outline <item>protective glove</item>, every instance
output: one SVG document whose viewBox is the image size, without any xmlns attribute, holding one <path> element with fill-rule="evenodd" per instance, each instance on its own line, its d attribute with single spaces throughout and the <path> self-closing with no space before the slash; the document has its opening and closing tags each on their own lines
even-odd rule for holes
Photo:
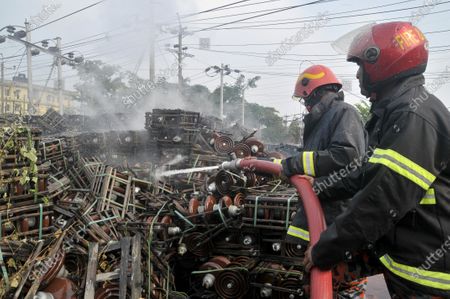
<svg viewBox="0 0 450 299">
<path fill-rule="evenodd" d="M 302 173 L 298 173 L 295 168 L 295 160 L 298 160 L 298 156 L 296 155 L 297 156 L 292 156 L 281 161 L 282 169 L 282 174 L 287 177 L 291 177 L 292 175 L 299 174 L 304 174 Z"/>
</svg>

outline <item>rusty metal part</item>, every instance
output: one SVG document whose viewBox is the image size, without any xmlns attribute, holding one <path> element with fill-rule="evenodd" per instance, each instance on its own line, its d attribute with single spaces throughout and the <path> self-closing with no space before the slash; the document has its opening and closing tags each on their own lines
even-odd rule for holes
<svg viewBox="0 0 450 299">
<path fill-rule="evenodd" d="M 235 153 L 236 157 L 239 158 L 243 158 L 251 156 L 252 152 L 250 147 L 247 144 L 243 143 L 239 143 L 235 145 L 233 149 L 233 153 Z"/>
<path fill-rule="evenodd" d="M 234 197 L 233 202 L 235 206 L 239 207 L 243 206 L 245 198 L 245 195 L 242 193 L 237 193 Z"/>
<path fill-rule="evenodd" d="M 223 298 L 229 299 L 236 298 L 244 298 L 248 291 L 248 276 L 246 271 L 242 269 L 236 269 L 233 264 L 229 264 L 226 268 L 217 275 L 216 280 L 214 285 L 215 289 L 219 296 Z"/>
<path fill-rule="evenodd" d="M 233 204 L 233 200 L 230 196 L 226 195 L 224 196 L 223 196 L 220 200 L 223 206 L 229 207 Z"/>
<path fill-rule="evenodd" d="M 303 273 L 293 270 L 288 271 L 294 274 L 289 276 L 283 277 L 283 279 L 279 281 L 278 287 L 282 289 L 275 292 L 275 298 L 284 299 L 290 299 L 292 298 L 297 299 L 304 298 L 304 292 L 302 284 Z"/>
<path fill-rule="evenodd" d="M 307 249 L 303 246 L 299 244 L 289 243 L 285 243 L 284 248 L 286 256 L 293 257 L 303 257 L 306 250 Z"/>
<path fill-rule="evenodd" d="M 216 256 L 200 266 L 199 270 L 203 271 L 212 270 L 221 270 L 229 264 L 230 264 L 230 262 L 226 257 L 222 256 Z M 208 289 L 214 286 L 215 281 L 216 277 L 219 272 L 213 272 L 205 274 L 202 278 L 202 286 Z"/>
<path fill-rule="evenodd" d="M 25 283 L 19 295 L 30 294 L 41 290 L 45 293 L 52 293 L 46 287 L 61 279 L 70 280 L 77 298 L 83 297 L 83 292 L 94 298 L 140 298 L 144 296 L 155 299 L 185 295 L 196 298 L 287 298 L 300 295 L 305 283 L 300 275 L 302 252 L 296 245 L 284 243 L 283 238 L 296 208 L 296 197 L 292 197 L 293 191 L 271 177 L 256 173 L 251 168 L 176 176 L 163 182 L 153 175 L 162 164 L 168 164 L 171 169 L 216 166 L 234 157 L 259 156 L 275 157 L 276 153 L 265 153 L 263 144 L 254 137 L 245 139 L 249 133 L 229 132 L 221 126 L 207 127 L 200 117 L 190 113 L 161 110 L 148 115 L 146 131 L 107 131 L 85 132 L 75 136 L 45 137 L 32 133 L 32 142 L 37 151 L 38 169 L 37 184 L 21 184 L 13 169 L 18 167 L 30 167 L 19 158 L 17 149 L 5 158 L 1 172 L 5 191 L 12 195 L 7 199 L 0 198 L 0 220 L 2 239 L 0 243 L 3 259 L 10 281 L 26 272 L 26 265 L 35 252 L 35 244 L 45 244 L 44 251 L 38 250 L 35 260 L 46 261 L 55 260 L 41 283 Z M 18 136 L 17 143 L 23 145 L 28 141 L 28 133 Z M 100 122 L 111 122 L 98 116 L 96 121 L 88 121 L 104 129 Z M 142 245 L 134 247 L 136 235 L 141 235 Z M 53 251 L 52 257 L 45 255 L 49 246 Z M 55 246 L 57 238 L 63 235 L 63 240 Z M 180 154 L 177 164 L 169 164 Z M 42 226 L 41 242 L 36 243 Z M 59 251 L 67 253 L 62 261 Z M 37 193 L 30 192 L 37 185 Z M 71 299 L 70 291 L 64 292 Z M 161 119 L 152 118 L 159 115 Z"/>
<path fill-rule="evenodd" d="M 264 151 L 264 144 L 260 141 L 254 137 L 251 137 L 244 141 L 245 144 L 251 149 L 251 153 L 254 155 L 258 155 L 263 153 Z"/>
<path fill-rule="evenodd" d="M 230 137 L 223 135 L 219 136 L 214 139 L 214 148 L 218 154 L 227 154 L 233 151 L 234 146 L 234 142 Z"/>
<path fill-rule="evenodd" d="M 240 176 L 224 170 L 220 170 L 216 175 L 215 180 L 215 185 L 217 189 L 217 193 L 218 192 L 222 195 L 226 195 L 237 191 L 245 187 L 246 186 L 247 178 L 244 176 Z"/>
<path fill-rule="evenodd" d="M 209 250 L 209 242 L 202 242 L 206 240 L 206 236 L 198 232 L 195 232 L 188 235 L 184 238 L 184 243 L 185 243 L 188 250 L 188 251 L 197 256 L 205 256 L 208 254 Z"/>
<path fill-rule="evenodd" d="M 204 205 L 204 210 L 205 212 L 209 212 L 213 211 L 214 205 L 216 204 L 216 200 L 214 196 L 210 195 L 206 198 Z"/>
<path fill-rule="evenodd" d="M 96 290 L 94 298 L 97 299 L 113 299 L 117 298 L 118 299 L 120 298 L 119 293 L 119 289 L 120 289 L 118 284 L 107 284 Z"/>
<path fill-rule="evenodd" d="M 198 199 L 194 197 L 193 199 L 192 197 L 189 203 L 189 215 L 194 215 L 198 214 L 198 209 L 200 205 L 200 203 Z"/>
<path fill-rule="evenodd" d="M 76 299 L 76 288 L 71 280 L 64 278 L 54 278 L 49 284 L 43 291 L 51 294 L 52 295 L 54 299 Z"/>
</svg>

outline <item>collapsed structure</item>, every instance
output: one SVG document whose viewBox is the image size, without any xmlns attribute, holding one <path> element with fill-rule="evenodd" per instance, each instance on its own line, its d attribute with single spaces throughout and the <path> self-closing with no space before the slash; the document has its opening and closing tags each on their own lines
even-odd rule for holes
<svg viewBox="0 0 450 299">
<path fill-rule="evenodd" d="M 303 247 L 283 242 L 286 230 L 297 209 L 297 193 L 276 178 L 256 173 L 251 169 L 235 172 L 218 169 L 210 172 L 192 172 L 164 178 L 157 176 L 162 170 L 198 167 L 211 168 L 231 159 L 247 157 L 282 158 L 282 154 L 268 151 L 254 135 L 238 127 L 225 128 L 219 119 L 204 117 L 195 112 L 156 109 L 146 115 L 145 131 L 113 131 L 107 119 L 75 116 L 64 117 L 51 110 L 43 116 L 28 119 L 30 126 L 23 126 L 7 116 L 3 120 L 1 141 L 0 257 L 1 285 L 0 298 L 153 298 L 302 298 L 308 295 L 307 280 L 301 266 Z M 125 115 L 114 116 L 114 122 L 127 120 Z M 90 125 L 102 131 L 85 132 Z"/>
</svg>

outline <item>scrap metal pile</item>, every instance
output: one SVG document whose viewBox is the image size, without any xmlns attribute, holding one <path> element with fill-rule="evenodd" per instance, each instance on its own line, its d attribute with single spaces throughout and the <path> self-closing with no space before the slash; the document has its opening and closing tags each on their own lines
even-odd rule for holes
<svg viewBox="0 0 450 299">
<path fill-rule="evenodd" d="M 301 266 L 303 248 L 283 241 L 288 226 L 296 212 L 298 200 L 294 189 L 289 188 L 276 178 L 257 173 L 250 169 L 234 173 L 217 167 L 214 171 L 183 173 L 164 178 L 158 175 L 167 170 L 197 167 L 212 168 L 237 157 L 282 158 L 278 153 L 266 152 L 263 144 L 250 134 L 236 138 L 242 131 L 225 133 L 219 121 L 205 118 L 196 113 L 177 110 L 156 110 L 147 114 L 146 131 L 123 131 L 82 134 L 76 136 L 42 137 L 40 130 L 4 125 L 1 132 L 0 237 L 0 298 L 153 298 L 304 298 L 308 295 L 307 279 Z"/>
</svg>

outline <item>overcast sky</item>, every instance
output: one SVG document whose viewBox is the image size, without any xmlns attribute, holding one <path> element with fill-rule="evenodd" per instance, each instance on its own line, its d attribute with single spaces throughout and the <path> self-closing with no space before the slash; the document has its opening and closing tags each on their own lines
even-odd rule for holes
<svg viewBox="0 0 450 299">
<path fill-rule="evenodd" d="M 300 112 L 301 106 L 290 100 L 298 72 L 314 63 L 321 63 L 332 67 L 339 77 L 347 82 L 347 102 L 356 103 L 362 99 L 355 76 L 356 67 L 345 61 L 345 57 L 336 53 L 328 42 L 357 27 L 376 21 L 390 20 L 413 20 L 430 41 L 430 60 L 426 75 L 429 84 L 449 74 L 443 74 L 450 65 L 450 25 L 448 21 L 450 14 L 450 1 L 436 0 L 401 1 L 397 0 L 381 1 L 371 1 L 339 0 L 299 7 L 227 25 L 222 24 L 271 12 L 275 9 L 313 2 L 309 0 L 294 1 L 290 0 L 249 0 L 209 12 L 204 11 L 238 1 L 233 0 L 107 0 L 102 3 L 49 25 L 32 31 L 32 41 L 36 42 L 48 38 L 61 37 L 65 52 L 77 50 L 89 59 L 98 59 L 138 73 L 143 78 L 149 77 L 149 48 L 152 19 L 156 26 L 156 65 L 157 73 L 171 74 L 168 81 L 177 82 L 176 73 L 166 71 L 176 67 L 174 55 L 166 50 L 166 45 L 172 46 L 178 41 L 168 30 L 180 21 L 189 33 L 182 41 L 188 48 L 187 52 L 195 56 L 184 59 L 184 76 L 190 79 L 191 84 L 204 84 L 212 90 L 219 84 L 219 78 L 205 76 L 204 69 L 211 65 L 229 64 L 231 68 L 240 70 L 249 78 L 258 75 L 262 78 L 258 83 L 258 87 L 247 92 L 247 100 L 263 105 L 276 107 L 282 116 Z M 23 25 L 25 19 L 29 19 L 35 27 L 59 18 L 96 2 L 96 0 L 65 1 L 61 0 L 19 0 L 11 1 L 1 0 L 0 27 L 8 25 Z M 45 53 L 33 58 L 34 83 L 45 85 L 51 69 L 51 60 Z M 6 60 L 6 68 L 16 67 L 16 71 L 7 68 L 7 80 L 16 72 L 26 72 L 26 58 L 17 57 Z M 4 56 L 23 55 L 23 47 L 9 41 L 0 45 L 0 51 Z M 432 91 L 450 107 L 449 79 Z M 76 80 L 75 71 L 65 65 L 64 75 L 68 89 Z M 199 38 L 210 38 L 210 50 L 199 49 Z M 294 36 L 301 36 L 301 43 L 279 48 Z M 285 54 L 278 60 L 270 60 L 268 55 L 278 49 Z M 225 82 L 233 83 L 235 75 L 225 77 Z M 53 85 L 57 73 L 53 72 L 49 85 Z M 312 29 L 305 28 L 312 25 Z"/>
</svg>

